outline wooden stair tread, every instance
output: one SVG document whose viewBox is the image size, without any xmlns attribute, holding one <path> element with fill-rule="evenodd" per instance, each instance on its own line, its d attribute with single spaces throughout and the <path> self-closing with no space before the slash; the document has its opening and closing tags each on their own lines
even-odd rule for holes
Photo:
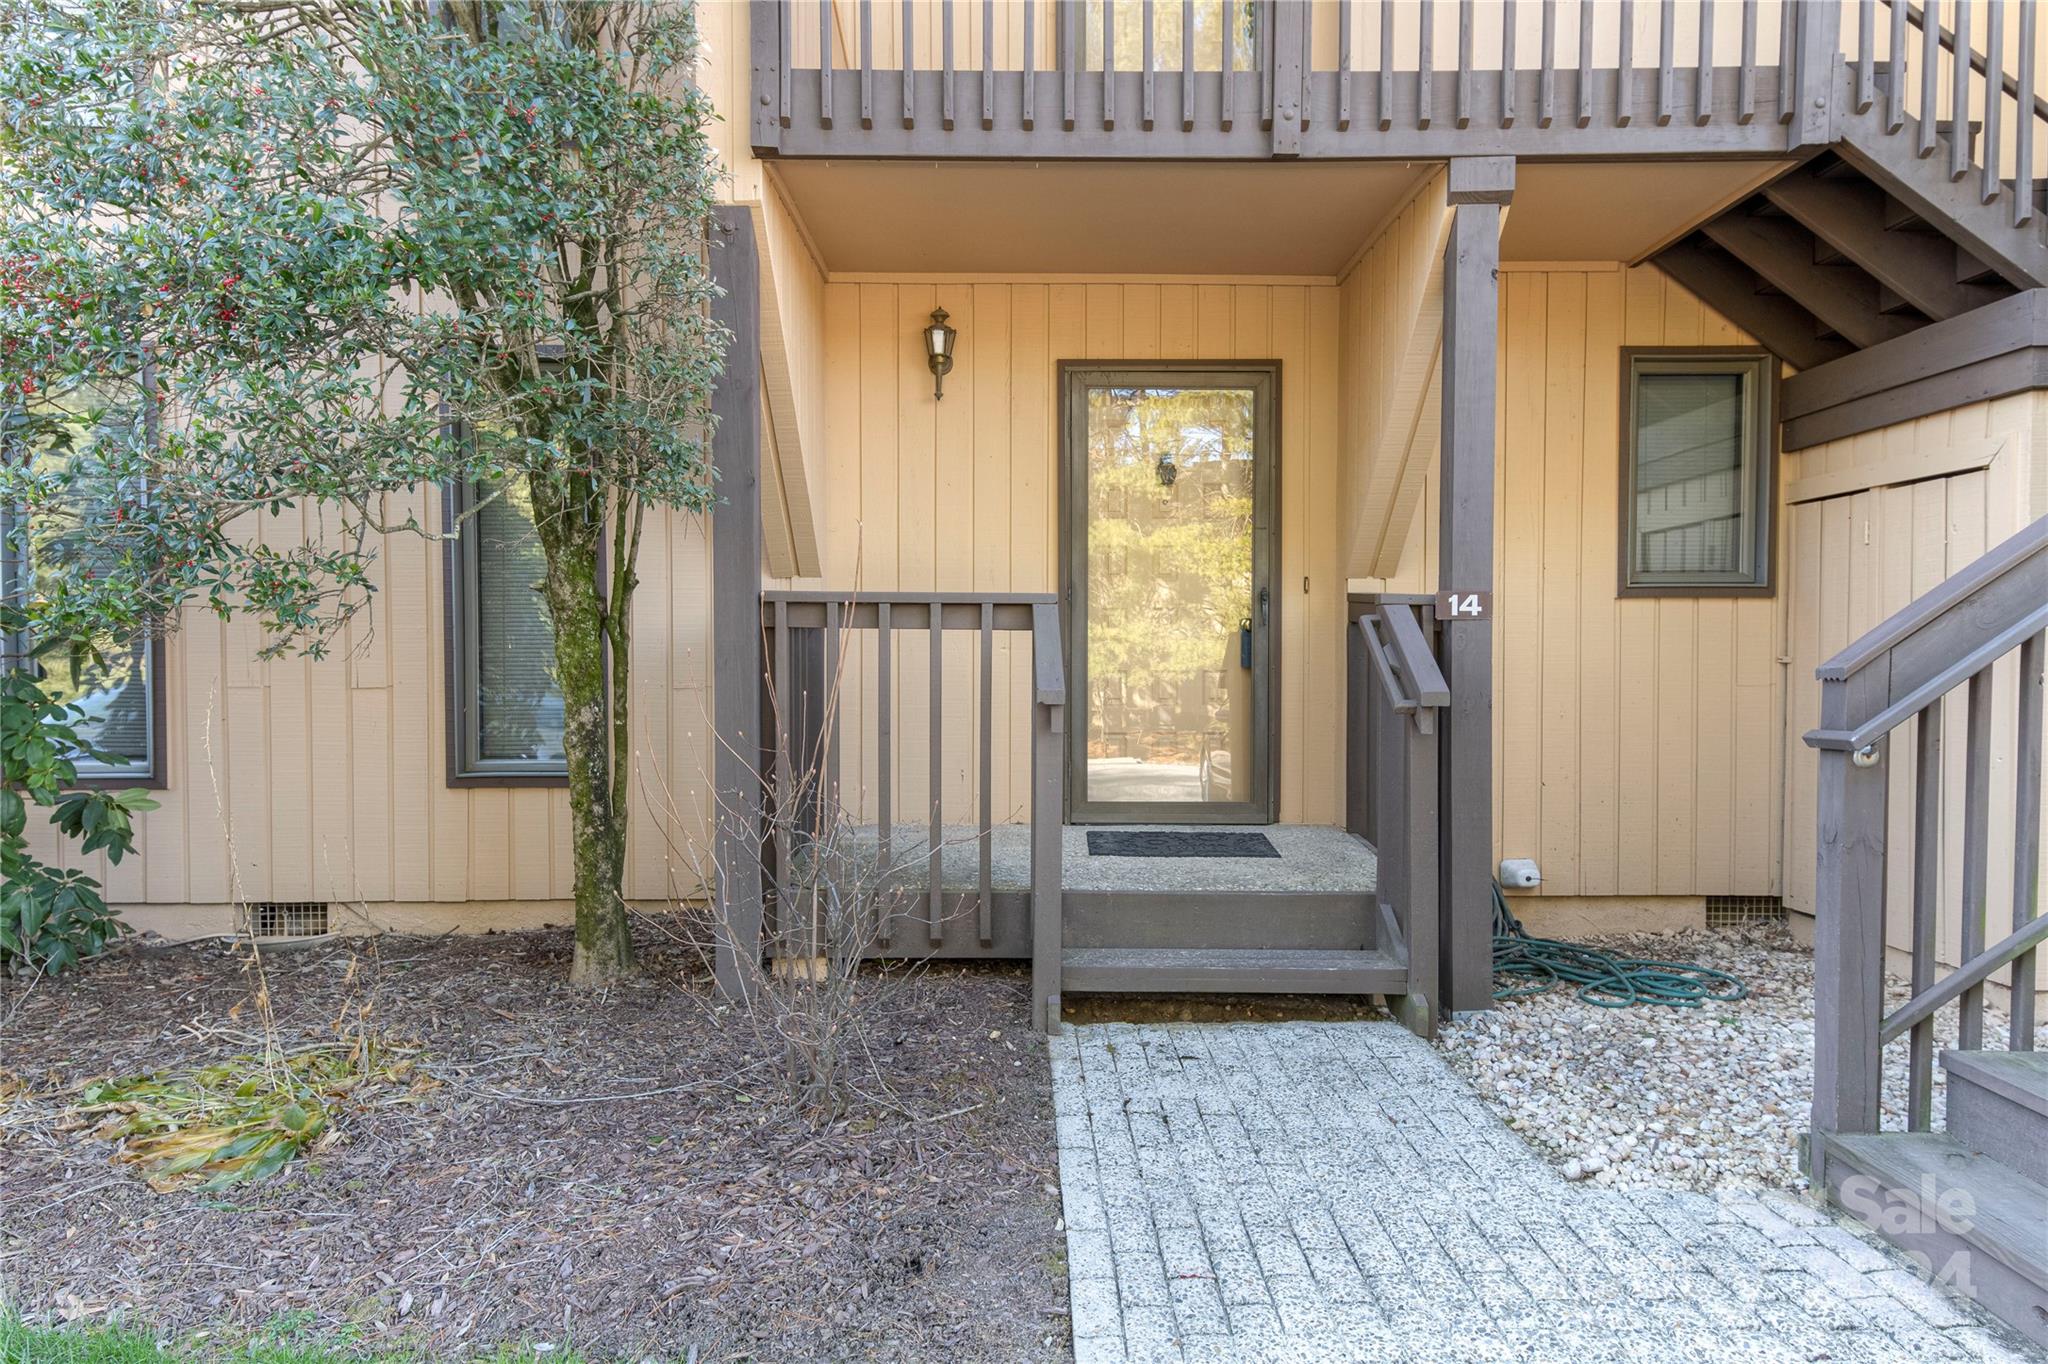
<svg viewBox="0 0 2048 1364">
<path fill-rule="evenodd" d="M 1825 1136 L 1828 1162 L 1845 1164 L 1881 1183 L 1891 1195 L 1929 1218 L 1948 1218 L 1954 1210 L 1951 1190 L 1968 1196 L 1969 1204 L 1956 1235 L 2041 1289 L 2048 1290 L 2048 1239 L 2041 1230 L 2048 1225 L 2048 1188 L 1991 1158 L 1974 1153 L 1949 1136 L 1934 1132 Z M 1932 1189 L 1938 1201 L 1950 1195 L 1950 1210 L 1926 1206 L 1923 1194 Z"/>
<path fill-rule="evenodd" d="M 1407 984 L 1406 964 L 1393 953 L 1381 950 L 1094 947 L 1066 949 L 1062 955 L 1062 985 L 1066 991 L 1226 992 L 1233 993 L 1380 993 L 1405 991 Z"/>
<path fill-rule="evenodd" d="M 1952 1083 L 1960 1080 L 1976 1085 L 2048 1119 L 2048 1052 L 2033 1051 L 2021 1052 L 1949 1049 L 1942 1053 L 1942 1064 Z"/>
</svg>

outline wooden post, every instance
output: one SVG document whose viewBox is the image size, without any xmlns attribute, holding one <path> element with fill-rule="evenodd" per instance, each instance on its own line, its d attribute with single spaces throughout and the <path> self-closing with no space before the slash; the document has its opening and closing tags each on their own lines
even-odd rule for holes
<svg viewBox="0 0 2048 1364">
<path fill-rule="evenodd" d="M 1499 237 L 1503 210 L 1515 188 L 1512 157 L 1456 158 L 1448 164 L 1448 199 L 1455 213 L 1445 254 L 1443 296 L 1440 539 L 1438 588 L 1445 591 L 1491 593 L 1493 582 Z M 1441 629 L 1439 654 L 1452 698 L 1442 742 L 1440 794 L 1441 998 L 1453 1012 L 1485 1009 L 1491 1006 L 1492 858 L 1492 623 L 1487 620 L 1453 620 Z"/>
<path fill-rule="evenodd" d="M 762 919 L 762 852 L 761 693 L 764 680 L 761 609 L 762 526 L 760 508 L 759 265 L 750 209 L 741 204 L 718 207 L 712 247 L 713 278 L 723 291 L 712 304 L 713 317 L 727 329 L 732 340 L 711 402 L 716 425 L 711 448 L 719 497 L 711 516 L 716 566 L 712 592 L 712 633 L 715 640 L 713 686 L 715 745 L 713 777 L 716 799 L 714 904 L 719 932 L 714 961 L 716 985 L 726 998 L 747 999 L 759 974 Z"/>
<path fill-rule="evenodd" d="M 2041 852 L 2043 757 L 2044 655 L 2048 655 L 2048 635 L 2034 635 L 2019 650 L 2017 746 L 2015 793 L 2016 826 L 2014 863 L 2012 928 L 2018 932 L 2042 914 Z M 2027 952 L 2015 962 L 2012 974 L 2009 1046 L 2014 1051 L 2034 1050 L 2036 1025 L 2034 999 L 2037 977 L 2036 952 Z M 2022 120 L 2031 121 L 2029 100 L 2022 98 Z"/>
<path fill-rule="evenodd" d="M 1833 140 L 1832 119 L 1837 69 L 1839 63 L 1840 7 L 1830 3 L 1811 3 L 1797 6 L 1793 22 L 1795 51 L 1795 78 L 1792 90 L 1780 94 L 1792 104 L 1788 133 L 1788 152 L 1807 147 L 1825 146 Z"/>
<path fill-rule="evenodd" d="M 786 0 L 749 0 L 749 32 L 752 94 L 751 145 L 756 155 L 772 155 L 779 151 L 781 130 L 786 101 L 784 90 L 786 68 L 783 57 L 783 25 Z"/>
<path fill-rule="evenodd" d="M 1063 942 L 1063 862 L 1065 710 L 1066 696 L 1058 608 L 1048 602 L 1033 607 L 1032 643 L 1034 688 L 1032 710 L 1030 852 L 1033 1023 L 1041 1032 L 1052 1033 L 1059 1029 Z"/>
<path fill-rule="evenodd" d="M 1815 898 L 1815 1049 L 1812 1135 L 1868 1133 L 1878 1129 L 1880 1026 L 1883 1013 L 1884 893 L 1888 739 L 1873 747 L 1874 762 L 1838 748 L 1818 752 L 1817 871 Z M 1853 728 L 1850 717 L 1875 714 L 1883 709 L 1887 670 L 1873 666 L 1842 680 L 1822 683 L 1821 725 L 1824 729 Z M 1808 1150 L 1809 1174 L 1815 1188 L 1824 1188 L 1823 1147 L 1817 1142 Z"/>
<path fill-rule="evenodd" d="M 1305 99 L 1303 58 L 1307 5 L 1298 3 L 1281 3 L 1264 12 L 1272 19 L 1270 75 L 1273 90 L 1272 103 L 1271 152 L 1276 159 L 1299 156 Z"/>
</svg>

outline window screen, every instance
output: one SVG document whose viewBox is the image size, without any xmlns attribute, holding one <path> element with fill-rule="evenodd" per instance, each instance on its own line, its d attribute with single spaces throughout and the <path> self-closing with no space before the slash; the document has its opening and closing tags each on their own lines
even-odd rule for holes
<svg viewBox="0 0 2048 1364">
<path fill-rule="evenodd" d="M 544 561 L 523 480 L 499 485 L 478 485 L 466 491 L 466 505 L 473 510 L 459 536 L 463 577 L 457 611 L 460 668 L 463 776 L 497 773 L 557 774 L 564 772 L 563 709 L 549 622 L 542 593 Z"/>
<path fill-rule="evenodd" d="M 1720 588 L 1764 586 L 1767 558 L 1766 377 L 1762 358 L 1632 357 L 1630 453 L 1626 471 L 1627 537 L 1624 553 L 1629 588 Z"/>
</svg>

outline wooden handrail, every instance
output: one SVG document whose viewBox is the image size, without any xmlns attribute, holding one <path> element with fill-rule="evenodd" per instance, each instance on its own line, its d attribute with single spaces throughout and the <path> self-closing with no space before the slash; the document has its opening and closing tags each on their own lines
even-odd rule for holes
<svg viewBox="0 0 2048 1364">
<path fill-rule="evenodd" d="M 1923 8 L 1906 0 L 1885 0 L 1888 5 L 1903 5 L 1908 23 L 1925 32 L 1927 27 Z M 1952 53 L 1956 51 L 1956 38 L 1954 32 L 1936 22 L 1935 37 L 1941 48 Z M 2022 98 L 2019 83 L 2014 76 L 2000 71 L 2000 85 L 2003 93 L 2012 97 L 2018 103 Z M 1976 51 L 1973 44 L 1968 54 L 1968 63 L 1973 71 L 1989 80 L 1989 66 L 1985 57 Z M 2037 94 L 2032 99 L 2034 117 L 2048 121 L 2048 100 Z"/>
<path fill-rule="evenodd" d="M 1434 3 L 1423 0 L 1420 23 L 1395 24 L 1395 3 L 1382 6 L 1378 60 L 1359 68 L 1351 0 L 1339 4 L 1335 53 L 1317 62 L 1313 0 L 1185 0 L 1179 44 L 1158 29 L 1166 14 L 1153 0 L 1102 0 L 1099 35 L 1076 0 L 1027 0 L 1022 12 L 1025 47 L 998 67 L 994 8 L 983 4 L 979 60 L 956 61 L 960 0 L 937 0 L 928 48 L 920 53 L 910 11 L 924 0 L 904 0 L 902 49 L 894 70 L 875 66 L 872 0 L 851 0 L 858 36 L 838 71 L 829 50 L 805 57 L 806 71 L 789 73 L 791 34 L 801 28 L 828 48 L 839 26 L 822 12 L 815 24 L 798 21 L 793 0 L 753 0 L 752 143 L 758 155 L 1011 158 L 1050 154 L 1100 159 L 1152 156 L 1192 159 L 1456 155 L 1460 145 L 1484 154 L 1587 156 L 1684 153 L 1742 157 L 1794 151 L 1824 133 L 1839 45 L 1833 23 L 1788 23 L 1776 62 L 1759 62 L 1757 0 L 1739 0 L 1740 58 L 1732 67 L 1712 64 L 1717 7 L 1709 0 L 1697 13 L 1698 62 L 1675 63 L 1678 15 L 1668 3 L 1655 7 L 1654 65 L 1635 65 L 1634 4 L 1582 6 L 1573 29 L 1561 33 L 1558 6 L 1543 3 L 1540 64 L 1515 62 L 1515 4 L 1458 0 L 1454 63 L 1439 71 Z M 1041 71 L 1036 38 L 1043 4 L 1051 4 L 1053 61 Z M 1221 29 L 1216 54 L 1196 64 L 1195 19 L 1199 14 L 1206 44 L 1211 21 Z M 1595 65 L 1594 54 L 1612 44 L 1622 57 Z M 1160 65 L 1179 46 L 1177 70 Z M 877 115 L 876 84 L 888 92 Z"/>
<path fill-rule="evenodd" d="M 1805 738 L 1818 752 L 1815 912 L 1815 1092 L 1811 1130 L 1819 1134 L 1878 1131 L 1882 1047 L 1903 1036 L 1910 1039 L 1907 1122 L 1914 1131 L 1932 1126 L 1933 1014 L 1951 1001 L 1959 1005 L 1958 1043 L 1966 1050 L 1983 1046 L 1986 987 L 1993 973 L 2011 964 L 2016 995 L 2010 1045 L 2017 1050 L 2034 1045 L 2031 956 L 2048 938 L 2038 902 L 2043 750 L 2042 723 L 2044 655 L 2048 655 L 2048 519 L 2042 517 L 1865 634 L 1819 668 L 1822 725 Z M 1886 1017 L 1884 979 L 1891 744 L 1887 738 L 1912 718 L 1917 725 L 1917 773 L 1912 788 L 1910 929 L 1913 995 L 1906 1005 Z M 1954 770 L 1944 762 L 1945 698 L 1966 691 L 1960 832 L 1960 968 L 1935 980 L 1944 792 Z M 1993 770 L 2009 741 L 2015 773 L 2011 811 L 2015 829 L 2009 934 L 1989 949 Z M 2010 700 L 1999 697 L 1992 670 L 2016 659 L 2017 685 Z M 2010 704 L 2016 721 L 1994 754 L 1995 708 Z M 1826 1187 L 1825 1171 L 1813 1169 L 1815 1187 Z"/>
<path fill-rule="evenodd" d="M 1405 1024 L 1422 1035 L 1432 1034 L 1442 1007 L 1444 944 L 1440 936 L 1440 741 L 1437 717 L 1449 694 L 1419 613 L 1431 599 L 1384 594 L 1350 597 L 1347 628 L 1346 828 L 1371 843 L 1380 854 L 1380 879 L 1375 891 L 1384 943 L 1407 956 L 1408 990 L 1389 1003 Z"/>
<path fill-rule="evenodd" d="M 1032 628 L 1033 633 L 1036 704 L 1047 706 L 1062 706 L 1067 699 L 1057 605 L 1053 601 L 1034 603 Z"/>
<path fill-rule="evenodd" d="M 974 701 L 979 777 L 973 802 L 978 862 L 973 896 L 975 936 L 984 950 L 994 945 L 993 830 L 994 635 L 998 632 L 1029 633 L 1032 648 L 1030 850 L 1034 1024 L 1057 1026 L 1062 944 L 1062 857 L 1066 691 L 1058 599 L 1047 593 L 859 592 L 805 589 L 761 592 L 762 626 L 770 641 L 776 717 L 773 773 L 775 864 L 783 873 L 778 902 L 787 903 L 786 872 L 791 866 L 790 801 L 803 798 L 793 774 L 792 753 L 806 756 L 805 769 L 822 762 L 824 800 L 838 801 L 838 709 L 803 690 L 808 675 L 829 695 L 844 652 L 841 636 L 852 630 L 876 634 L 873 707 L 878 866 L 889 868 L 896 818 L 892 690 L 898 636 L 919 633 L 928 635 L 929 788 L 922 915 L 929 946 L 937 950 L 947 941 L 946 895 L 942 872 L 946 667 L 945 632 L 971 632 L 979 636 L 979 678 Z M 878 895 L 874 908 L 879 943 L 889 948 L 896 931 L 896 900 Z"/>
<path fill-rule="evenodd" d="M 2048 516 L 2028 526 L 1858 638 L 1821 665 L 1815 675 L 1823 682 L 1847 681 L 1988 584 L 2025 565 L 2048 550 Z"/>
<path fill-rule="evenodd" d="M 1395 710 L 1406 715 L 1447 707 L 1451 693 L 1411 607 L 1399 604 L 1383 604 L 1374 611 L 1359 615 L 1355 623 L 1362 636 L 1368 654 Z"/>
<path fill-rule="evenodd" d="M 1367 657 L 1371 663 L 1384 689 L 1392 709 L 1401 714 L 1412 714 L 1419 708 L 1417 699 L 1408 695 L 1402 687 L 1392 663 L 1387 654 L 1387 648 L 1379 633 L 1379 618 L 1375 612 L 1357 617 L 1356 627 L 1363 639 Z"/>
<path fill-rule="evenodd" d="M 1417 706 L 1424 709 L 1437 709 L 1449 706 L 1450 691 L 1436 658 L 1424 636 L 1414 608 L 1403 606 L 1382 606 L 1380 613 L 1388 628 L 1388 642 L 1394 656 L 1393 660 L 1401 675 L 1413 688 L 1413 697 Z"/>
<path fill-rule="evenodd" d="M 2040 916 L 1960 966 L 1934 986 L 1916 995 L 1885 1019 L 1879 1032 L 1880 1044 L 1888 1044 L 1965 992 L 1988 981 L 1992 973 L 2048 940 L 2048 918 Z"/>
<path fill-rule="evenodd" d="M 1818 749 L 1854 751 L 1864 749 L 1885 736 L 1955 688 L 1990 667 L 2029 638 L 2048 628 L 2048 601 L 1910 691 L 1853 730 L 1814 729 L 1802 737 L 1807 746 Z"/>
</svg>

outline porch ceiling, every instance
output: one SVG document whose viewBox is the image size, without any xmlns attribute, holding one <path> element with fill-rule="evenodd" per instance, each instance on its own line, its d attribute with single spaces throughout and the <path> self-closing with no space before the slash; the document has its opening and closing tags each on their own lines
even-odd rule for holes
<svg viewBox="0 0 2048 1364">
<path fill-rule="evenodd" d="M 1638 261 L 1725 209 L 1786 169 L 1787 162 L 1611 162 L 1519 164 L 1515 194 L 1501 239 L 1503 260 Z"/>
<path fill-rule="evenodd" d="M 1335 277 L 1434 167 L 1417 163 L 1244 164 L 828 162 L 775 162 L 773 172 L 797 210 L 827 270 L 834 273 L 1245 275 Z"/>
<path fill-rule="evenodd" d="M 835 274 L 1040 274 L 1337 276 L 1432 170 L 1433 164 L 1400 162 L 1191 163 L 1071 162 L 782 161 L 770 170 L 799 215 L 826 269 Z M 1502 243 L 1504 260 L 1639 260 L 1688 232 L 1783 171 L 1786 162 L 1524 163 Z"/>
</svg>

